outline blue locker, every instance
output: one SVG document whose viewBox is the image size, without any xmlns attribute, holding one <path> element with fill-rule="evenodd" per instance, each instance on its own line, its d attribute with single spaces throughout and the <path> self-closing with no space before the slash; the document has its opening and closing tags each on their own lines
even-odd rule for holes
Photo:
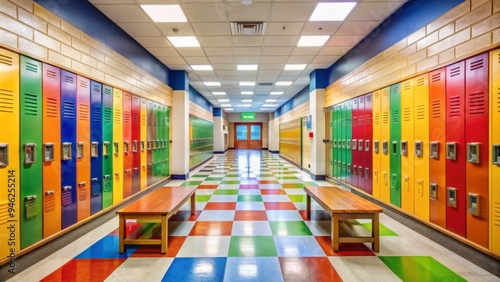
<svg viewBox="0 0 500 282">
<path fill-rule="evenodd" d="M 77 87 L 76 80 L 76 75 L 62 69 L 61 74 L 61 126 L 61 152 L 62 150 L 61 160 L 62 210 L 62 229 L 66 228 L 77 222 L 76 175 L 76 91 Z"/>
<path fill-rule="evenodd" d="M 91 106 L 91 172 L 91 214 L 95 214 L 102 209 L 102 84 L 91 80 Z"/>
</svg>

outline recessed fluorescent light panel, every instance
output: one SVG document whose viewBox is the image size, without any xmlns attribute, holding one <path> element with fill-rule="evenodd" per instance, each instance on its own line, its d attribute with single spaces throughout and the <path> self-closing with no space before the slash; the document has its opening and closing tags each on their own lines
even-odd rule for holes
<svg viewBox="0 0 500 282">
<path fill-rule="evenodd" d="M 278 100 L 274 99 L 269 99 L 265 100 L 265 102 L 275 102 Z"/>
<path fill-rule="evenodd" d="M 241 94 L 244 95 L 253 95 L 253 91 L 242 91 Z"/>
<path fill-rule="evenodd" d="M 262 107 L 273 107 L 276 105 L 270 104 L 263 104 Z"/>
<path fill-rule="evenodd" d="M 231 104 L 221 104 L 222 107 L 231 107 Z"/>
<path fill-rule="evenodd" d="M 275 86 L 288 86 L 292 84 L 292 82 L 290 81 L 279 81 L 275 83 Z"/>
<path fill-rule="evenodd" d="M 177 48 L 182 47 L 200 47 L 200 45 L 195 36 L 167 36 L 168 39 L 173 46 Z"/>
<path fill-rule="evenodd" d="M 251 104 L 240 104 L 242 105 L 238 105 L 241 107 L 251 107 Z"/>
<path fill-rule="evenodd" d="M 226 92 L 212 92 L 213 95 L 226 95 Z"/>
<path fill-rule="evenodd" d="M 253 102 L 252 101 L 252 99 L 242 99 L 242 102 L 249 103 Z"/>
<path fill-rule="evenodd" d="M 191 65 L 191 68 L 194 70 L 200 71 L 213 70 L 212 66 L 210 65 Z"/>
<path fill-rule="evenodd" d="M 221 86 L 221 83 L 219 82 L 213 82 L 207 81 L 209 82 L 202 82 L 207 86 Z"/>
<path fill-rule="evenodd" d="M 182 10 L 179 5 L 141 5 L 141 7 L 148 15 L 154 22 L 188 22 Z"/>
<path fill-rule="evenodd" d="M 240 70 L 257 70 L 258 66 L 259 65 L 237 65 L 237 69 Z"/>
<path fill-rule="evenodd" d="M 306 65 L 307 64 L 286 64 L 284 70 L 301 70 L 305 69 Z"/>
<path fill-rule="evenodd" d="M 273 91 L 269 93 L 272 95 L 281 95 L 285 92 L 281 91 Z"/>
<path fill-rule="evenodd" d="M 217 100 L 222 103 L 225 102 L 229 102 L 229 99 L 219 99 L 221 100 Z"/>
<path fill-rule="evenodd" d="M 312 47 L 323 46 L 330 37 L 329 35 L 322 35 L 320 36 L 301 36 L 301 37 L 297 45 L 299 47 Z"/>
<path fill-rule="evenodd" d="M 343 21 L 356 5 L 356 2 L 342 2 L 340 3 L 318 3 L 309 20 L 310 21 Z"/>
<path fill-rule="evenodd" d="M 232 108 L 225 108 L 225 110 L 232 111 L 234 109 Z"/>
<path fill-rule="evenodd" d="M 239 85 L 242 86 L 255 86 L 255 82 L 239 82 Z"/>
</svg>

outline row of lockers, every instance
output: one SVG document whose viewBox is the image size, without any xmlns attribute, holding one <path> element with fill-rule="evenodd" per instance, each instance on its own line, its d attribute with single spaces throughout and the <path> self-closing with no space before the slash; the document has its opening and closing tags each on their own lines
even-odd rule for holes
<svg viewBox="0 0 500 282">
<path fill-rule="evenodd" d="M 200 118 L 194 116 L 190 116 L 190 168 L 192 168 L 203 162 L 209 158 L 213 157 L 214 152 L 213 149 L 213 122 Z"/>
<path fill-rule="evenodd" d="M 302 155 L 301 132 L 301 118 L 292 120 L 279 125 L 279 151 L 280 155 L 300 166 L 302 165 Z"/>
<path fill-rule="evenodd" d="M 494 50 L 390 86 L 336 105 L 330 108 L 332 132 L 331 141 L 331 173 L 332 177 L 361 189 L 381 200 L 399 207 L 405 211 L 448 230 L 500 255 L 500 175 L 500 50 Z"/>
<path fill-rule="evenodd" d="M 60 231 L 104 209 L 120 202 L 124 199 L 169 176 L 169 133 L 170 115 L 169 108 L 67 71 L 0 48 L 0 119 L 5 126 L 0 136 L 0 188 L 0 233 L 0 256 L 6 257 L 11 249 L 20 250 Z"/>
</svg>

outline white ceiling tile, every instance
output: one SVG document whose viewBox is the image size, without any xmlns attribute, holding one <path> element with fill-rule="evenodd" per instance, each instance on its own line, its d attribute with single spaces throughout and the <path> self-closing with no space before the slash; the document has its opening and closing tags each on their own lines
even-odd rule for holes
<svg viewBox="0 0 500 282">
<path fill-rule="evenodd" d="M 274 3 L 271 13 L 270 20 L 273 21 L 290 21 L 303 22 L 307 20 L 311 12 L 314 7 L 314 3 Z"/>
<path fill-rule="evenodd" d="M 236 56 L 242 56 L 240 55 L 246 56 L 250 56 L 254 55 L 257 56 L 261 54 L 262 48 L 260 47 L 234 47 L 233 50 L 233 54 Z"/>
<path fill-rule="evenodd" d="M 312 62 L 313 64 L 324 63 L 328 63 L 332 64 L 340 58 L 342 56 L 316 56 Z"/>
<path fill-rule="evenodd" d="M 260 81 L 276 81 L 279 76 L 279 72 L 278 74 L 260 74 L 260 72 L 257 76 L 257 80 Z"/>
<path fill-rule="evenodd" d="M 386 18 L 401 6 L 402 2 L 383 1 L 381 2 L 365 2 L 359 3 L 347 18 L 346 21 L 365 21 L 369 20 L 382 21 Z"/>
<path fill-rule="evenodd" d="M 234 63 L 234 58 L 229 56 L 222 57 L 220 56 L 209 56 L 209 61 L 213 64 L 225 64 Z M 233 64 L 233 70 L 235 70 L 235 66 Z"/>
<path fill-rule="evenodd" d="M 268 35 L 276 35 L 280 36 L 289 35 L 298 35 L 301 31 L 304 24 L 303 22 L 270 22 L 266 33 Z"/>
<path fill-rule="evenodd" d="M 139 37 L 134 37 L 135 40 L 139 42 L 142 46 L 147 48 L 152 47 L 156 48 L 163 47 L 170 47 L 172 46 L 165 37 L 161 36 L 149 37 L 137 36 Z"/>
<path fill-rule="evenodd" d="M 183 56 L 205 56 L 205 54 L 202 48 L 198 47 L 184 47 L 180 48 L 177 48 L 177 51 Z"/>
<path fill-rule="evenodd" d="M 194 23 L 192 24 L 195 31 L 197 35 L 230 35 L 229 25 L 225 22 L 220 22 L 218 23 Z"/>
<path fill-rule="evenodd" d="M 297 42 L 298 38 L 297 36 L 266 36 L 264 45 L 267 46 L 282 46 L 286 47 L 295 46 Z"/>
<path fill-rule="evenodd" d="M 184 57 L 184 58 L 188 64 L 193 65 L 204 65 L 209 64 L 209 62 L 207 58 L 205 57 Z M 200 74 L 197 71 L 198 75 Z"/>
<path fill-rule="evenodd" d="M 186 69 L 190 67 L 189 66 L 185 64 L 181 64 L 177 65 L 176 65 L 171 64 L 167 66 L 172 70 L 188 70 Z M 190 84 L 191 82 L 191 76 L 190 78 Z"/>
<path fill-rule="evenodd" d="M 142 22 L 150 22 L 150 19 L 144 11 L 137 5 L 97 5 L 96 7 L 114 22 L 137 22 L 135 23 Z"/>
<path fill-rule="evenodd" d="M 262 46 L 262 41 L 263 43 L 264 37 L 262 36 L 233 36 L 232 38 L 233 46 L 247 47 L 256 46 Z"/>
<path fill-rule="evenodd" d="M 363 37 L 364 36 L 334 36 L 327 42 L 326 46 L 340 46 L 349 47 L 351 48 L 357 44 Z"/>
<path fill-rule="evenodd" d="M 306 55 L 314 55 L 318 54 L 322 47 L 295 47 L 292 52 L 291 55 L 297 55 L 295 56 Z"/>
<path fill-rule="evenodd" d="M 283 70 L 285 64 L 260 64 L 259 67 L 260 70 Z"/>
<path fill-rule="evenodd" d="M 199 43 L 204 47 L 222 47 L 231 46 L 231 44 L 230 37 L 226 36 L 199 36 L 198 39 Z"/>
<path fill-rule="evenodd" d="M 268 64 L 284 64 L 287 62 L 288 58 L 288 56 L 262 56 L 261 59 L 261 63 Z"/>
<path fill-rule="evenodd" d="M 314 56 L 290 56 L 288 59 L 287 64 L 307 64 L 311 62 L 314 58 Z"/>
<path fill-rule="evenodd" d="M 204 48 L 205 52 L 208 56 L 232 56 L 232 48 L 223 47 L 217 48 L 212 48 L 208 47 L 210 48 Z"/>
<path fill-rule="evenodd" d="M 315 64 L 317 63 L 312 63 L 307 67 L 311 67 L 313 69 L 325 69 L 329 68 L 332 64 L 333 63 L 321 63 Z"/>
<path fill-rule="evenodd" d="M 255 74 L 253 75 L 238 75 L 239 82 L 240 81 L 256 81 L 257 75 Z"/>
<path fill-rule="evenodd" d="M 189 23 L 185 22 L 187 23 L 156 23 L 156 24 L 162 33 L 166 36 L 189 36 L 194 35 L 194 31 L 190 27 Z M 177 29 L 179 31 L 175 32 L 174 33 L 173 29 Z"/>
<path fill-rule="evenodd" d="M 120 27 L 130 35 L 134 37 L 135 36 L 162 36 L 161 32 L 158 29 L 153 23 L 117 23 Z"/>
<path fill-rule="evenodd" d="M 233 77 L 237 78 L 236 72 L 233 70 L 217 70 L 216 73 L 219 76 L 235 76 Z"/>
<path fill-rule="evenodd" d="M 168 66 L 171 65 L 175 65 L 186 64 L 185 60 L 181 57 L 177 56 L 174 56 L 170 57 L 158 57 L 159 60 Z"/>
<path fill-rule="evenodd" d="M 262 55 L 267 55 L 271 56 L 278 55 L 288 55 L 292 52 L 293 48 L 294 47 L 264 47 L 262 51 Z"/>
<path fill-rule="evenodd" d="M 218 64 L 212 63 L 212 68 L 215 70 L 236 70 L 236 68 L 234 64 Z"/>
<path fill-rule="evenodd" d="M 294 75 L 283 74 L 279 76 L 279 80 L 282 81 L 294 81 L 299 77 L 299 73 L 297 73 Z"/>
<path fill-rule="evenodd" d="M 148 51 L 154 55 L 158 57 L 165 56 L 179 56 L 175 48 L 171 47 L 167 48 L 147 48 Z"/>
<path fill-rule="evenodd" d="M 258 72 L 258 76 L 276 76 L 276 77 L 280 75 L 281 71 L 280 69 L 280 71 L 274 70 L 259 70 Z"/>
<path fill-rule="evenodd" d="M 342 22 L 306 22 L 304 26 L 304 28 L 302 32 L 302 35 L 331 35 L 335 34 L 342 24 Z"/>
<path fill-rule="evenodd" d="M 223 3 L 188 3 L 182 5 L 182 8 L 187 17 L 190 22 L 213 22 L 226 21 L 226 10 Z"/>
<path fill-rule="evenodd" d="M 269 12 L 271 5 L 270 3 L 254 3 L 251 5 L 243 5 L 239 3 L 228 3 L 226 7 L 227 7 L 227 12 L 230 21 L 266 21 L 269 16 Z"/>
<path fill-rule="evenodd" d="M 346 47 L 324 47 L 319 53 L 318 55 L 334 55 L 341 56 L 345 54 L 350 49 Z"/>
<path fill-rule="evenodd" d="M 260 57 L 258 56 L 235 56 L 234 59 L 236 64 L 258 64 L 260 60 Z"/>
<path fill-rule="evenodd" d="M 219 80 L 222 81 L 238 81 L 238 76 L 236 75 L 218 75 Z M 235 73 L 233 72 L 232 72 L 233 74 Z"/>
<path fill-rule="evenodd" d="M 378 26 L 380 22 L 376 21 L 357 21 L 355 22 L 345 22 L 339 29 L 336 33 L 335 35 L 337 36 L 350 35 L 366 35 L 370 33 L 374 28 Z"/>
</svg>

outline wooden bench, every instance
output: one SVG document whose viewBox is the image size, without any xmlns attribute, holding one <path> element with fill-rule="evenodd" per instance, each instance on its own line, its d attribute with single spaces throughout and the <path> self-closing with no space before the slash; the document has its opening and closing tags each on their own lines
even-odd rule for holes
<svg viewBox="0 0 500 282">
<path fill-rule="evenodd" d="M 382 211 L 382 208 L 350 192 L 337 187 L 320 187 L 306 186 L 304 189 L 307 194 L 306 210 L 307 218 L 310 219 L 311 213 L 311 197 L 332 216 L 331 235 L 331 242 L 333 251 L 339 251 L 339 243 L 351 243 L 368 242 L 372 243 L 372 248 L 374 252 L 379 252 L 379 215 Z M 371 234 L 364 228 L 356 228 L 352 221 L 355 219 L 372 219 L 372 230 Z"/>
<path fill-rule="evenodd" d="M 168 219 L 189 199 L 191 199 L 191 214 L 195 215 L 195 195 L 196 187 L 161 187 L 143 196 L 116 212 L 119 216 L 119 253 L 123 253 L 127 244 L 142 245 L 161 245 L 161 254 L 167 253 L 168 233 Z M 161 224 L 161 239 L 138 239 L 126 238 L 126 219 L 136 219 L 159 220 Z"/>
</svg>

